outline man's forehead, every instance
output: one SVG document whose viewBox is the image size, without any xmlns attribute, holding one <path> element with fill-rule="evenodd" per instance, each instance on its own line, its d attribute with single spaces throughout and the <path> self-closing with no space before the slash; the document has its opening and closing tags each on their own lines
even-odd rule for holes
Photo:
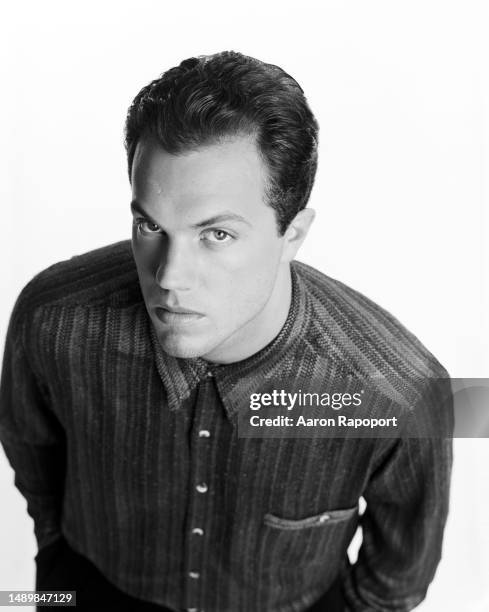
<svg viewBox="0 0 489 612">
<path fill-rule="evenodd" d="M 239 215 L 249 223 L 254 217 L 269 213 L 264 197 L 265 181 L 262 161 L 255 144 L 250 138 L 242 138 L 201 147 L 192 151 L 176 155 L 170 154 L 154 139 L 147 138 L 138 145 L 133 166 L 132 179 L 133 200 L 150 215 L 158 215 L 164 210 L 174 209 L 180 215 L 188 216 L 189 223 L 195 224 L 204 218 L 233 213 Z"/>
<path fill-rule="evenodd" d="M 132 180 L 144 182 L 158 190 L 162 187 L 158 182 L 162 179 L 167 182 L 176 181 L 181 178 L 192 182 L 199 179 L 203 184 L 214 184 L 229 187 L 236 184 L 236 180 L 245 181 L 249 179 L 256 183 L 261 178 L 265 178 L 265 169 L 261 155 L 254 138 L 250 136 L 237 136 L 203 145 L 177 153 L 168 153 L 155 136 L 146 136 L 139 141 L 135 152 L 132 169 Z"/>
</svg>

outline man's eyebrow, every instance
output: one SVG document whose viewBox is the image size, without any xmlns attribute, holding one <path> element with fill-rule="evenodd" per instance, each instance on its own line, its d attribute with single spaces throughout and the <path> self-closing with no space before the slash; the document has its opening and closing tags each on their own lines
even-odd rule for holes
<svg viewBox="0 0 489 612">
<path fill-rule="evenodd" d="M 146 218 L 152 223 L 156 225 L 159 225 L 151 217 L 143 208 L 137 201 L 133 200 L 132 202 L 131 200 L 130 208 L 132 213 L 138 213 L 142 215 Z"/>
<path fill-rule="evenodd" d="M 235 221 L 247 224 L 248 226 L 252 227 L 250 222 L 240 215 L 236 213 L 226 211 L 224 212 L 213 216 L 199 222 L 191 225 L 192 228 L 196 229 L 216 224 L 227 221 Z M 137 201 L 132 201 L 130 206 L 133 213 L 136 212 L 142 215 L 155 225 L 159 225 L 155 220 L 151 218 Z"/>
<path fill-rule="evenodd" d="M 190 226 L 194 228 L 199 228 L 211 225 L 218 224 L 222 222 L 229 221 L 235 221 L 244 223 L 251 227 L 252 227 L 249 221 L 248 222 L 245 218 L 238 214 L 230 212 L 225 212 L 216 215 L 197 223 Z"/>
</svg>

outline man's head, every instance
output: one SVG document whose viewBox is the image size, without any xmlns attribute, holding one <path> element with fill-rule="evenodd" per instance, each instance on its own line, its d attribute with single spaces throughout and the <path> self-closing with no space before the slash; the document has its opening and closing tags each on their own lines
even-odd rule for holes
<svg viewBox="0 0 489 612">
<path fill-rule="evenodd" d="M 302 89 L 294 79 L 278 67 L 235 52 L 224 52 L 213 55 L 187 59 L 178 66 L 169 70 L 141 90 L 134 100 L 128 112 L 125 131 L 129 174 L 131 179 L 132 164 L 137 144 L 144 134 L 154 135 L 166 152 L 178 155 L 205 145 L 216 143 L 233 135 L 253 135 L 267 169 L 266 202 L 275 210 L 279 232 L 283 234 L 294 216 L 306 206 L 313 184 L 317 166 L 318 125 L 308 105 Z"/>
<path fill-rule="evenodd" d="M 145 303 L 163 348 L 170 354 L 180 357 L 201 357 L 220 362 L 237 361 L 255 352 L 275 336 L 287 315 L 290 299 L 290 263 L 306 234 L 314 214 L 305 208 L 311 191 L 317 164 L 317 124 L 297 83 L 279 68 L 233 52 L 226 52 L 210 56 L 186 60 L 143 89 L 130 107 L 126 124 L 126 143 L 130 179 L 133 190 L 133 249 Z"/>
</svg>

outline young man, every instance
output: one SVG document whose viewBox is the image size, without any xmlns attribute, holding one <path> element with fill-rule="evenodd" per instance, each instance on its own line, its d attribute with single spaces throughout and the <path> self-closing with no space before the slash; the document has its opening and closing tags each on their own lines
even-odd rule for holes
<svg viewBox="0 0 489 612">
<path fill-rule="evenodd" d="M 8 333 L 1 380 L 0 436 L 33 520 L 39 545 L 37 589 L 77 590 L 79 608 L 92 609 L 254 612 L 410 610 L 423 599 L 439 560 L 449 495 L 451 415 L 443 396 L 447 374 L 433 356 L 389 314 L 357 292 L 294 259 L 315 215 L 306 207 L 316 172 L 318 127 L 299 85 L 280 68 L 231 51 L 187 60 L 141 90 L 128 111 L 126 136 L 133 216 L 133 241 L 114 244 L 51 266 L 28 283 L 16 303 Z M 270 381 L 298 388 L 303 381 L 320 378 L 332 390 L 346 378 L 372 390 L 376 414 L 411 415 L 416 403 L 446 436 L 268 438 L 239 435 L 237 423 L 252 393 L 260 393 Z M 363 529 L 363 542 L 357 562 L 351 566 L 345 553 L 359 523 Z M 367 510 L 360 517 L 357 502 L 364 496 Z"/>
</svg>

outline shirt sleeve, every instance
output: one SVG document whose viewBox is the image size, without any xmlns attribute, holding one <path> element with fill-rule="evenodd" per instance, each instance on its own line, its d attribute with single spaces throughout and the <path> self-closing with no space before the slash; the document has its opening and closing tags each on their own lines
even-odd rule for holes
<svg viewBox="0 0 489 612">
<path fill-rule="evenodd" d="M 363 495 L 368 505 L 361 519 L 363 538 L 357 562 L 344 572 L 343 588 L 348 612 L 387 611 L 406 612 L 413 609 L 424 599 L 441 557 L 443 533 L 448 512 L 450 477 L 452 461 L 453 403 L 449 376 L 443 379 L 432 379 L 420 405 L 408 418 L 404 433 L 391 447 L 387 455 L 375 470 Z"/>
<path fill-rule="evenodd" d="M 22 305 L 22 293 L 15 306 L 11 317 L 6 339 L 0 385 L 0 438 L 6 455 L 15 475 L 15 485 L 26 499 L 28 512 L 34 521 L 34 531 L 40 549 L 60 536 L 60 519 L 63 495 L 66 448 L 63 429 L 49 406 L 49 395 L 46 386 L 31 367 L 31 356 L 26 349 L 27 340 L 35 328 L 32 318 Z"/>
</svg>

